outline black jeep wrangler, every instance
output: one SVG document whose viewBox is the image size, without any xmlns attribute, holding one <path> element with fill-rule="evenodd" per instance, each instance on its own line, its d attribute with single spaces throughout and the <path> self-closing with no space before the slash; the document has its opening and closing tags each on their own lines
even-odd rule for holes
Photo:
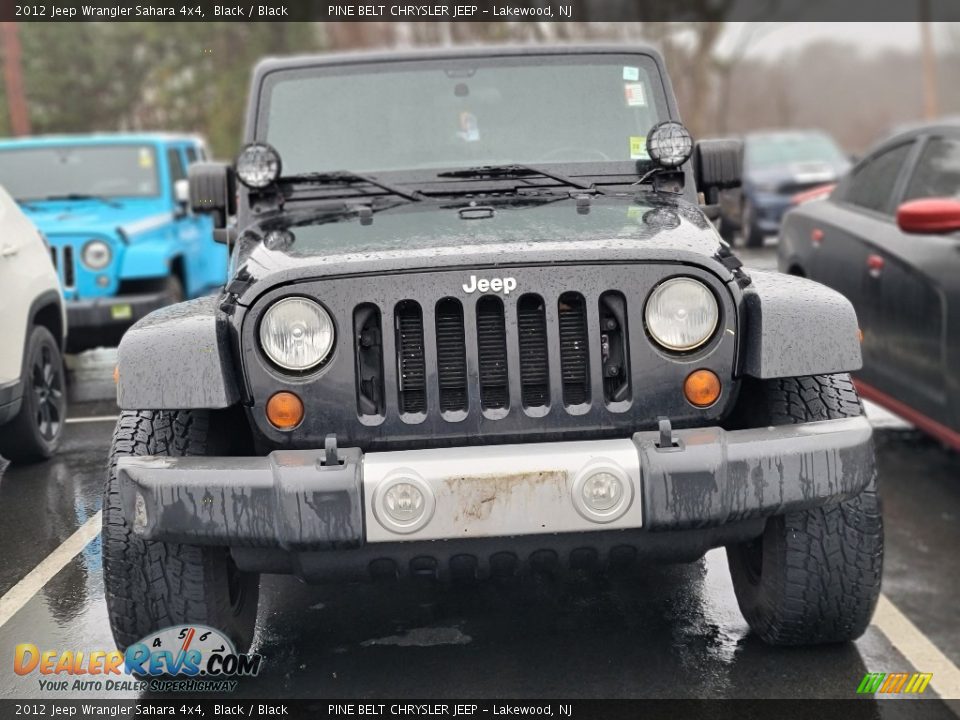
<svg viewBox="0 0 960 720">
<path fill-rule="evenodd" d="M 158 310 L 131 328 L 119 346 L 118 419 L 104 503 L 103 550 L 107 602 L 114 636 L 120 648 L 171 624 L 200 623 L 221 629 L 244 650 L 253 637 L 260 573 L 290 573 L 320 581 L 415 575 L 483 578 L 541 568 L 606 568 L 655 559 L 694 561 L 711 548 L 726 546 L 738 602 L 753 631 L 772 644 L 847 641 L 865 632 L 879 593 L 883 550 L 871 431 L 847 373 L 861 367 L 857 320 L 850 304 L 835 292 L 800 278 L 745 270 L 710 222 L 718 193 L 739 183 L 741 148 L 729 140 L 693 143 L 680 120 L 669 78 L 656 51 L 630 47 L 564 47 L 311 57 L 264 61 L 253 74 L 244 148 L 234 166 L 203 163 L 190 169 L 192 207 L 215 216 L 220 239 L 232 246 L 229 281 L 221 294 Z"/>
</svg>

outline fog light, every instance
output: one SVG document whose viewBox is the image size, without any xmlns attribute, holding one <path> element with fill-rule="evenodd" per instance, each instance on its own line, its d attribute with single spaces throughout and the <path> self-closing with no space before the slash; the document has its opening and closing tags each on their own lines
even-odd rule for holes
<svg viewBox="0 0 960 720">
<path fill-rule="evenodd" d="M 601 471 L 588 476 L 584 482 L 582 492 L 584 502 L 595 511 L 602 512 L 610 510 L 619 502 L 623 494 L 623 485 L 617 477 L 608 472 Z"/>
<path fill-rule="evenodd" d="M 431 519 L 435 506 L 435 499 L 432 491 L 426 483 L 411 471 L 399 471 L 386 478 L 376 489 L 372 500 L 374 513 L 381 525 L 393 532 L 403 534 L 412 533 L 425 525 Z"/>
<path fill-rule="evenodd" d="M 289 392 L 278 392 L 268 400 L 266 408 L 266 415 L 270 423 L 279 430 L 291 430 L 300 424 L 304 416 L 304 406 L 299 397 Z"/>
<path fill-rule="evenodd" d="M 110 276 L 101 274 L 97 276 L 96 280 L 96 284 L 100 287 L 104 288 L 110 285 Z"/>
<path fill-rule="evenodd" d="M 633 496 L 633 485 L 629 477 L 619 466 L 607 459 L 595 459 L 581 470 L 575 480 L 572 489 L 572 500 L 578 512 L 585 518 L 593 522 L 602 523 L 612 522 L 622 516 L 631 505 Z"/>
<path fill-rule="evenodd" d="M 414 484 L 401 482 L 393 485 L 384 493 L 383 502 L 384 508 L 391 518 L 400 523 L 409 523 L 418 519 L 423 512 L 425 505 L 425 500 L 422 492 Z"/>
</svg>

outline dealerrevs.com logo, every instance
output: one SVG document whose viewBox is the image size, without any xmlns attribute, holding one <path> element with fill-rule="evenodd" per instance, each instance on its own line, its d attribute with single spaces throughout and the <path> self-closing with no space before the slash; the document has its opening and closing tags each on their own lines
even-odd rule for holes
<svg viewBox="0 0 960 720">
<path fill-rule="evenodd" d="M 259 673 L 263 659 L 259 654 L 238 653 L 230 639 L 216 629 L 199 625 L 171 626 L 130 645 L 123 654 L 118 650 L 71 651 L 41 650 L 32 643 L 18 644 L 15 650 L 14 671 L 21 676 L 37 673 L 42 676 L 38 681 L 41 690 L 48 692 L 107 691 L 204 692 L 228 692 L 236 689 L 237 677 L 253 677 Z"/>
</svg>

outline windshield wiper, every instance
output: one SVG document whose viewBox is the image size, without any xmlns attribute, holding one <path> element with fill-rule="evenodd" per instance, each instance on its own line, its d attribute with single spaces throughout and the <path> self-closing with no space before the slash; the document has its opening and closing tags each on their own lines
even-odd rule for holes
<svg viewBox="0 0 960 720">
<path fill-rule="evenodd" d="M 538 167 L 524 164 L 481 166 L 438 173 L 438 177 L 445 178 L 509 178 L 520 179 L 539 176 L 553 180 L 567 186 L 603 194 L 594 184 L 580 181 L 561 174 Z"/>
<path fill-rule="evenodd" d="M 372 177 L 351 171 L 304 173 L 280 177 L 279 182 L 306 183 L 319 185 L 332 184 L 344 184 L 365 183 L 411 201 L 419 201 L 423 199 L 418 191 L 408 191 Z"/>
<path fill-rule="evenodd" d="M 71 201 L 96 200 L 112 207 L 122 207 L 122 204 L 105 196 L 92 194 L 74 193 L 54 195 L 48 195 L 39 199 L 45 201 L 62 201 L 64 200 Z"/>
</svg>

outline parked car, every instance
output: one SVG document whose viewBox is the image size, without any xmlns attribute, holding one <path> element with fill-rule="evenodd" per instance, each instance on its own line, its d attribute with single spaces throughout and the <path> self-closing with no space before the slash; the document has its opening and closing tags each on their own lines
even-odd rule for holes
<svg viewBox="0 0 960 720">
<path fill-rule="evenodd" d="M 49 245 L 5 190 L 0 186 L 0 338 L 4 339 L 0 347 L 0 455 L 15 462 L 50 458 L 59 446 L 67 408 L 67 396 L 62 356 L 66 327 L 64 305 Z"/>
<path fill-rule="evenodd" d="M 156 311 L 130 329 L 119 346 L 119 406 L 103 509 L 103 557 L 108 616 L 120 648 L 167 626 L 197 622 L 220 629 L 244 649 L 253 635 L 261 573 L 296 573 L 315 580 L 405 576 L 484 578 L 535 568 L 605 567 L 658 558 L 692 562 L 713 547 L 727 547 L 735 591 L 746 619 L 759 636 L 775 645 L 843 641 L 864 633 L 879 595 L 883 530 L 876 495 L 871 431 L 847 372 L 861 367 L 856 317 L 850 303 L 827 287 L 772 272 L 745 272 L 697 203 L 739 183 L 740 142 L 692 140 L 680 121 L 661 56 L 646 48 L 538 47 L 312 57 L 264 61 L 255 71 L 247 117 L 253 118 L 235 167 L 210 162 L 191 167 L 191 203 L 216 215 L 217 236 L 233 246 L 231 277 L 224 293 Z"/>
<path fill-rule="evenodd" d="M 224 247 L 213 242 L 210 219 L 190 212 L 187 203 L 187 167 L 207 156 L 203 141 L 195 137 L 158 134 L 113 134 L 0 140 L 0 182 L 46 236 L 52 248 L 67 305 L 70 328 L 69 347 L 75 351 L 100 344 L 115 345 L 126 328 L 156 308 L 210 292 L 225 280 L 227 256 Z"/>
<path fill-rule="evenodd" d="M 863 335 L 864 366 L 855 379 L 862 394 L 894 411 L 954 448 L 960 449 L 960 122 L 922 126 L 894 136 L 874 148 L 837 187 L 820 199 L 800 205 L 785 218 L 779 250 L 779 267 L 785 272 L 814 279 L 843 293 L 855 305 Z"/>
<path fill-rule="evenodd" d="M 744 173 L 742 190 L 721 194 L 720 232 L 726 239 L 732 240 L 736 231 L 740 231 L 747 247 L 761 247 L 766 236 L 778 234 L 783 215 L 790 208 L 792 196 L 811 188 L 835 181 L 849 169 L 850 162 L 830 136 L 820 131 L 792 131 L 751 132 L 744 137 Z"/>
</svg>

